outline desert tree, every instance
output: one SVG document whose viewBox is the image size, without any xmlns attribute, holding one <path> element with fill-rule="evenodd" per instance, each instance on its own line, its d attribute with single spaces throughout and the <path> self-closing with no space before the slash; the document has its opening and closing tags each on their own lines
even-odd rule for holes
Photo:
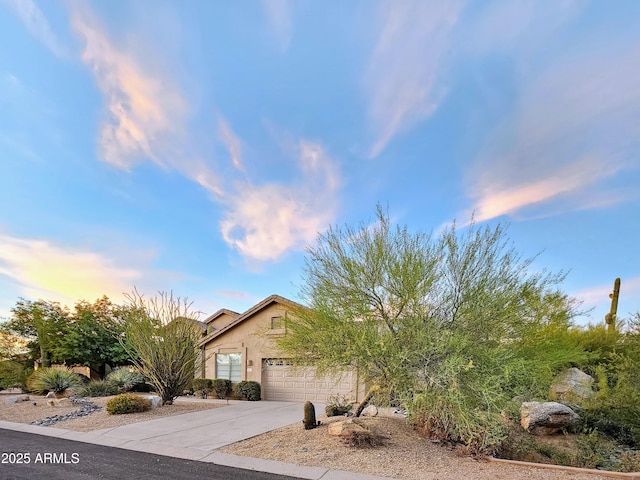
<svg viewBox="0 0 640 480">
<path fill-rule="evenodd" d="M 577 309 L 576 303 L 558 288 L 566 275 L 533 268 L 534 259 L 523 258 L 514 248 L 503 227 L 479 226 L 472 222 L 463 228 L 452 225 L 435 235 L 392 224 L 386 211 L 378 205 L 376 220 L 356 226 L 332 227 L 308 247 L 303 274 L 302 297 L 308 308 L 298 308 L 287 322 L 287 334 L 278 340 L 280 348 L 300 362 L 312 363 L 321 371 L 337 373 L 354 367 L 369 382 L 410 402 L 422 394 L 422 410 L 438 405 L 455 412 L 461 424 L 479 417 L 478 412 L 499 412 L 507 400 L 522 392 L 533 395 L 548 387 L 545 383 L 557 369 L 583 358 L 583 353 L 567 333 Z M 474 433 L 482 431 L 487 425 L 475 425 Z M 444 410 L 432 409 L 428 414 L 440 415 Z M 450 417 L 440 425 L 449 424 Z"/>
<path fill-rule="evenodd" d="M 156 297 L 146 299 L 135 290 L 127 295 L 128 303 L 123 315 L 124 331 L 120 339 L 122 345 L 131 358 L 132 362 L 147 379 L 161 397 L 164 404 L 172 404 L 174 399 L 191 386 L 193 382 L 198 354 L 197 343 L 201 334 L 201 328 L 198 321 L 199 313 L 191 310 L 191 304 L 184 298 L 175 296 L 171 293 L 160 292 Z"/>
</svg>

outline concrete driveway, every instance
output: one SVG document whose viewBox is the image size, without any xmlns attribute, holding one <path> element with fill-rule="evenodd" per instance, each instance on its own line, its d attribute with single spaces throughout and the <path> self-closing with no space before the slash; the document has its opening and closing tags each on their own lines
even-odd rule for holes
<svg viewBox="0 0 640 480">
<path fill-rule="evenodd" d="M 165 446 L 180 446 L 184 448 L 193 448 L 206 451 L 212 451 L 221 447 L 303 420 L 303 404 L 291 402 L 263 401 L 256 402 L 236 402 L 223 407 L 163 418 L 113 428 L 94 431 L 92 433 L 105 437 Z"/>
</svg>

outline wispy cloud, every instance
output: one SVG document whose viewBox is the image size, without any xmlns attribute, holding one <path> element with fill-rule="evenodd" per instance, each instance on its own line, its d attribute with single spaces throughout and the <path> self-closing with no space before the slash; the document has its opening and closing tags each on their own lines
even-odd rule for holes
<svg viewBox="0 0 640 480">
<path fill-rule="evenodd" d="M 103 160 L 127 171 L 137 163 L 149 159 L 162 165 L 166 160 L 161 150 L 167 136 L 172 134 L 172 129 L 183 121 L 186 113 L 186 105 L 179 91 L 170 85 L 170 79 L 163 78 L 144 72 L 138 61 L 125 51 L 117 49 L 93 19 L 86 15 L 76 13 L 73 17 L 74 28 L 85 41 L 85 46 L 82 56 L 83 61 L 90 67 L 105 98 L 108 117 L 100 129 L 100 147 Z"/>
<path fill-rule="evenodd" d="M 417 0 L 399 2 L 387 1 L 382 3 L 379 13 L 380 22 L 377 42 L 365 75 L 365 83 L 370 95 L 369 117 L 375 137 L 370 153 L 371 158 L 378 156 L 397 133 L 430 116 L 437 108 L 447 91 L 442 76 L 451 33 L 457 22 L 463 3 L 457 0 L 445 2 L 437 1 Z"/>
<path fill-rule="evenodd" d="M 119 300 L 124 292 L 129 292 L 135 283 L 141 280 L 144 273 L 130 266 L 119 265 L 112 259 L 98 253 L 57 245 L 48 240 L 20 238 L 0 234 L 0 274 L 9 277 L 17 284 L 21 294 L 28 298 L 53 300 L 70 305 L 82 299 L 91 300 L 98 298 L 105 294 L 114 299 Z"/>
<path fill-rule="evenodd" d="M 148 66 L 144 61 L 122 47 L 117 47 L 92 16 L 86 12 L 74 12 L 73 25 L 76 31 L 84 40 L 85 44 L 82 59 L 94 74 L 97 84 L 104 96 L 106 104 L 105 119 L 100 129 L 99 142 L 99 151 L 101 159 L 118 168 L 128 171 L 138 164 L 150 160 L 165 168 L 175 169 L 216 195 L 222 194 L 217 176 L 206 161 L 191 152 L 186 137 L 186 124 L 189 111 L 188 104 L 179 88 L 169 72 Z"/>
<path fill-rule="evenodd" d="M 189 104 L 168 71 L 146 68 L 147 63 L 112 40 L 89 14 L 76 12 L 73 18 L 73 26 L 85 42 L 83 61 L 90 67 L 105 98 L 107 117 L 102 126 L 99 142 L 102 159 L 118 168 L 129 170 L 142 162 L 150 160 L 163 167 L 175 169 L 212 193 L 212 200 L 225 206 L 227 210 L 220 225 L 224 240 L 248 259 L 261 261 L 278 259 L 289 249 L 302 247 L 331 222 L 335 211 L 338 177 L 334 164 L 319 145 L 301 140 L 297 148 L 299 179 L 295 185 L 250 181 L 250 167 L 242 159 L 242 142 L 223 117 L 218 120 L 218 137 L 228 150 L 238 179 L 225 175 L 224 183 L 212 163 L 191 146 L 199 143 L 187 134 Z"/>
<path fill-rule="evenodd" d="M 241 158 L 241 142 L 229 126 L 225 120 L 221 118 L 219 121 L 219 131 L 221 139 L 229 151 L 233 166 L 239 171 L 244 172 L 245 170 Z"/>
<path fill-rule="evenodd" d="M 54 54 L 59 57 L 65 58 L 69 56 L 67 51 L 53 31 L 47 19 L 36 3 L 32 0 L 0 0 L 0 3 L 7 5 L 20 19 L 29 32 L 49 49 Z"/>
<path fill-rule="evenodd" d="M 262 4 L 267 16 L 270 25 L 282 49 L 285 50 L 289 47 L 291 40 L 293 2 L 290 0 L 262 0 Z"/>
<path fill-rule="evenodd" d="M 601 51 L 587 58 L 564 59 L 547 67 L 546 72 L 531 79 L 522 79 L 522 94 L 512 117 L 493 132 L 489 147 L 482 152 L 474 168 L 470 169 L 467 181 L 477 220 L 484 220 L 516 212 L 529 207 L 561 202 L 564 210 L 576 210 L 608 203 L 603 201 L 603 184 L 624 170 L 634 166 L 633 153 L 640 144 L 640 131 L 635 127 L 640 114 L 640 86 L 633 79 L 640 75 L 640 46 L 635 46 L 623 52 Z M 609 197 L 621 201 L 625 197 L 611 192 Z"/>
<path fill-rule="evenodd" d="M 227 199 L 230 208 L 221 223 L 221 228 L 224 240 L 246 257 L 261 261 L 277 260 L 289 249 L 302 248 L 308 243 L 314 240 L 318 232 L 324 231 L 333 220 L 336 212 L 337 203 L 336 198 L 339 185 L 339 176 L 334 162 L 319 144 L 301 141 L 298 150 L 298 165 L 300 176 L 289 185 L 270 183 L 259 185 L 248 183 L 238 184 L 237 195 Z"/>
</svg>

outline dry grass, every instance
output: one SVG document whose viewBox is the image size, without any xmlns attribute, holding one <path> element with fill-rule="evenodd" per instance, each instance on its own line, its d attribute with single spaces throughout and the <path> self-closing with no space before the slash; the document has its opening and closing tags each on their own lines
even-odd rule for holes
<svg viewBox="0 0 640 480">
<path fill-rule="evenodd" d="M 104 409 L 93 413 L 87 416 L 57 423 L 49 428 L 55 427 L 78 431 L 91 431 L 145 421 L 163 417 L 176 415 L 225 406 L 223 404 L 205 401 L 199 402 L 190 402 L 179 399 L 172 405 L 167 405 L 145 412 L 120 415 L 110 415 Z M 41 396 L 29 395 L 32 400 L 8 405 L 5 400 L 6 398 L 3 394 L 0 398 L 0 420 L 21 423 L 29 423 L 49 416 L 66 414 L 78 409 L 80 405 L 64 406 L 50 406 L 45 398 Z M 88 399 L 103 407 L 111 397 L 97 397 Z"/>
</svg>

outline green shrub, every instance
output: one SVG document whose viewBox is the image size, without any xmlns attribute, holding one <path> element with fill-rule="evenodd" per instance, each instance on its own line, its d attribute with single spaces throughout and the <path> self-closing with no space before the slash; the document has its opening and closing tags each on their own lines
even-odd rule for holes
<svg viewBox="0 0 640 480">
<path fill-rule="evenodd" d="M 69 390 L 73 391 L 79 389 L 83 386 L 83 382 L 76 373 L 68 369 L 46 368 L 40 368 L 29 377 L 27 386 L 29 390 L 35 393 L 40 393 L 53 392 L 57 395 L 63 395 Z"/>
<path fill-rule="evenodd" d="M 325 412 L 328 417 L 345 415 L 347 413 L 352 409 L 352 405 L 345 396 L 340 394 L 336 394 L 328 397 L 328 403 L 325 408 Z"/>
<path fill-rule="evenodd" d="M 95 380 L 91 381 L 81 389 L 81 396 L 86 397 L 102 397 L 114 395 L 118 394 L 118 387 L 114 384 L 108 381 L 104 380 Z"/>
<path fill-rule="evenodd" d="M 151 408 L 151 401 L 148 399 L 138 395 L 129 393 L 125 393 L 116 396 L 108 401 L 105 406 L 106 410 L 109 414 L 122 414 L 135 413 L 147 411 Z"/>
<path fill-rule="evenodd" d="M 226 379 L 217 378 L 212 381 L 212 385 L 211 387 L 214 392 L 219 399 L 225 399 L 231 394 L 232 390 L 232 384 L 230 380 Z"/>
<path fill-rule="evenodd" d="M 212 389 L 213 380 L 205 378 L 195 378 L 192 384 L 194 392 L 199 395 L 206 399 L 209 393 Z"/>
<path fill-rule="evenodd" d="M 465 404 L 464 398 L 454 394 L 447 395 L 425 394 L 416 395 L 410 409 L 409 419 L 419 432 L 427 437 L 445 442 L 449 442 L 459 445 L 458 451 L 473 454 L 491 455 L 499 450 L 507 435 L 505 423 L 499 414 Z"/>
<path fill-rule="evenodd" d="M 138 373 L 138 372 L 127 367 L 122 367 L 115 369 L 107 375 L 106 380 L 110 383 L 116 386 L 118 392 L 124 393 L 133 390 L 136 386 L 144 383 L 145 381 L 144 377 Z"/>
<path fill-rule="evenodd" d="M 0 390 L 5 389 L 25 387 L 26 380 L 30 370 L 21 363 L 11 360 L 0 361 Z"/>
<path fill-rule="evenodd" d="M 250 401 L 257 401 L 261 399 L 261 388 L 259 383 L 254 381 L 241 381 L 235 385 L 234 389 L 234 393 L 236 397 Z"/>
</svg>

